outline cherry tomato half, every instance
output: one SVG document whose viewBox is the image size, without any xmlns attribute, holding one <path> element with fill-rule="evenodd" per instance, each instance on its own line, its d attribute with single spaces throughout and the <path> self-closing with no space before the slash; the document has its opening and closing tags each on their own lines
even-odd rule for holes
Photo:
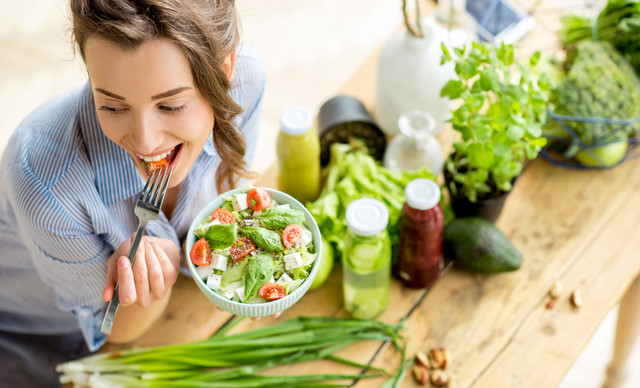
<svg viewBox="0 0 640 388">
<path fill-rule="evenodd" d="M 289 250 L 301 237 L 303 232 L 301 226 L 296 224 L 289 224 L 284 230 L 282 236 L 283 245 Z"/>
<path fill-rule="evenodd" d="M 276 300 L 281 298 L 286 295 L 286 291 L 282 285 L 275 283 L 265 283 L 259 290 L 259 295 L 263 298 L 270 301 Z"/>
<path fill-rule="evenodd" d="M 190 258 L 193 264 L 198 265 L 209 265 L 211 262 L 211 252 L 209 248 L 208 244 L 205 238 L 202 238 L 194 243 L 190 252 Z"/>
<path fill-rule="evenodd" d="M 147 175 L 151 175 L 153 171 L 160 168 L 169 166 L 169 163 L 166 158 L 161 159 L 161 160 L 153 162 L 145 162 L 144 166 L 145 166 L 146 171 Z"/>
<path fill-rule="evenodd" d="M 262 188 L 252 188 L 247 194 L 247 203 L 250 208 L 255 211 L 259 211 L 266 208 L 270 207 L 272 204 L 272 199 L 270 195 L 267 191 Z"/>
<path fill-rule="evenodd" d="M 214 210 L 211 214 L 211 218 L 212 220 L 216 219 L 222 224 L 232 224 L 236 221 L 234 216 L 232 212 L 226 209 L 220 208 Z"/>
<path fill-rule="evenodd" d="M 238 238 L 232 246 L 230 251 L 230 255 L 233 261 L 237 262 L 241 260 L 253 251 L 257 249 L 257 247 L 253 241 L 248 237 L 243 236 L 243 237 Z"/>
</svg>

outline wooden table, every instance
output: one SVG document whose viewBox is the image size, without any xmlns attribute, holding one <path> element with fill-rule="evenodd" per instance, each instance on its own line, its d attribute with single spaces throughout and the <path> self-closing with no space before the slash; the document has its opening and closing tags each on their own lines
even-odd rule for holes
<svg viewBox="0 0 640 388">
<path fill-rule="evenodd" d="M 451 268 L 445 272 L 431 290 L 410 290 L 393 281 L 390 307 L 379 319 L 386 322 L 396 322 L 408 316 L 409 355 L 435 347 L 445 347 L 451 352 L 453 361 L 449 370 L 455 377 L 460 387 L 553 387 L 559 383 L 609 311 L 628 293 L 621 306 L 620 330 L 615 364 L 621 367 L 633 343 L 620 340 L 637 336 L 636 309 L 630 307 L 640 301 L 639 282 L 633 283 L 640 270 L 640 162 L 632 161 L 609 171 L 584 171 L 561 169 L 539 159 L 528 165 L 511 194 L 497 225 L 523 254 L 523 267 L 516 272 L 494 275 L 478 275 Z M 176 285 L 168 308 L 162 320 L 156 323 L 144 337 L 126 346 L 107 345 L 103 350 L 178 343 L 206 338 L 233 317 L 219 310 L 202 295 L 190 278 L 181 277 Z M 341 267 L 337 266 L 326 284 L 317 290 L 310 292 L 278 319 L 266 318 L 259 321 L 246 320 L 233 330 L 243 330 L 271 324 L 296 315 L 348 316 L 342 307 Z M 340 354 L 348 358 L 394 369 L 399 364 L 400 356 L 385 344 L 379 353 L 380 343 L 367 342 L 344 349 Z M 340 91 L 360 98 L 371 109 L 374 101 L 377 53 L 375 53 Z M 550 18 L 551 12 L 545 12 L 536 29 L 522 43 L 522 52 L 530 52 L 534 49 L 556 49 L 554 31 L 558 28 L 557 19 Z M 316 362 L 295 367 L 297 372 L 355 372 L 351 368 L 331 363 Z M 546 309 L 547 292 L 556 280 L 562 281 L 565 290 L 553 309 Z M 579 309 L 572 307 L 568 299 L 573 290 L 581 291 L 585 303 Z M 257 182 L 262 185 L 275 187 L 273 168 Z M 357 387 L 377 387 L 381 380 L 358 382 Z M 550 1 L 536 2 L 537 9 L 554 7 Z M 403 387 L 417 386 L 413 379 L 407 375 Z M 446 134 L 440 139 L 445 143 L 450 142 Z"/>
</svg>

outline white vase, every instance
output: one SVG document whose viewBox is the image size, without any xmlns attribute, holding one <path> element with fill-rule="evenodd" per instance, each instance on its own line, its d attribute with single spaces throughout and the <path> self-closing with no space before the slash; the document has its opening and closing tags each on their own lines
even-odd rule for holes
<svg viewBox="0 0 640 388">
<path fill-rule="evenodd" d="M 476 26 L 463 8 L 456 13 L 448 12 L 453 3 L 446 1 L 440 1 L 437 11 L 423 19 L 421 24 L 425 37 L 417 37 L 403 29 L 392 36 L 382 49 L 378 63 L 378 74 L 375 110 L 377 122 L 387 135 L 394 136 L 400 132 L 397 123 L 400 115 L 413 110 L 422 110 L 431 114 L 436 121 L 435 134 L 440 134 L 450 116 L 450 99 L 440 97 L 440 91 L 447 82 L 455 77 L 454 64 L 450 62 L 444 65 L 440 64 L 442 54 L 441 43 L 445 43 L 449 47 L 460 47 L 476 39 Z M 455 18 L 455 25 L 442 19 L 446 17 Z M 467 3 L 462 1 L 462 7 Z"/>
</svg>

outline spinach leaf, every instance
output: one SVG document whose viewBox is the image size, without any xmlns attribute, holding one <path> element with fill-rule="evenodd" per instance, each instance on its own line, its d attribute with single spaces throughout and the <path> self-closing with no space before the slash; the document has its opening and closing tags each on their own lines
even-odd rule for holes
<svg viewBox="0 0 640 388">
<path fill-rule="evenodd" d="M 220 224 L 210 226 L 204 238 L 207 240 L 210 249 L 224 249 L 229 247 L 233 245 L 237 238 L 237 224 Z"/>
<path fill-rule="evenodd" d="M 298 210 L 292 209 L 283 209 L 272 207 L 264 210 L 258 218 L 260 222 L 269 227 L 275 229 L 282 229 L 291 224 L 297 224 L 302 225 L 305 220 L 304 213 Z"/>
<path fill-rule="evenodd" d="M 241 229 L 241 233 L 245 235 L 251 239 L 260 249 L 270 251 L 281 251 L 285 249 L 282 243 L 280 235 L 276 232 L 262 227 L 245 227 Z"/>
<path fill-rule="evenodd" d="M 247 267 L 247 272 L 245 278 L 245 298 L 242 302 L 246 302 L 257 294 L 260 288 L 270 279 L 273 274 L 274 267 L 272 255 L 265 253 L 261 253 L 252 258 L 251 259 Z"/>
</svg>

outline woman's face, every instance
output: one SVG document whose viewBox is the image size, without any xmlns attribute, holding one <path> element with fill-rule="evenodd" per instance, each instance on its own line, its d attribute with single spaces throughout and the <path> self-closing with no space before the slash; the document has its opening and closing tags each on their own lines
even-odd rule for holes
<svg viewBox="0 0 640 388">
<path fill-rule="evenodd" d="M 145 42 L 133 50 L 126 50 L 106 40 L 91 37 L 85 45 L 85 58 L 100 124 L 105 135 L 129 153 L 138 171 L 145 178 L 147 174 L 143 163 L 166 158 L 174 169 L 169 187 L 176 187 L 185 177 L 208 139 L 214 124 L 214 114 L 211 106 L 195 86 L 188 60 L 177 46 L 163 39 Z"/>
</svg>

